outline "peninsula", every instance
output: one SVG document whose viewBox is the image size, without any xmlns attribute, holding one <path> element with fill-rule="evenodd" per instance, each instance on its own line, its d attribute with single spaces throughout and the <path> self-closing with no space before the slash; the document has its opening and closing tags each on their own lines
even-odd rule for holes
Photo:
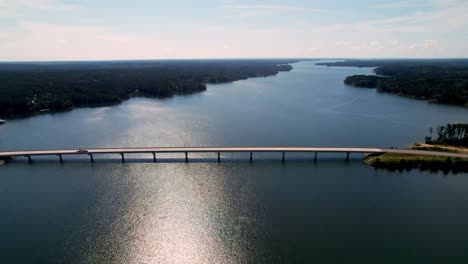
<svg viewBox="0 0 468 264">
<path fill-rule="evenodd" d="M 364 162 L 377 168 L 381 168 L 393 170 L 409 170 L 415 168 L 446 171 L 463 172 L 468 172 L 468 124 L 457 123 L 459 124 L 449 124 L 445 126 L 438 126 L 436 129 L 432 128 L 429 129 L 429 135 L 426 136 L 425 143 L 417 143 L 411 148 L 418 153 L 393 152 L 381 153 L 373 154 L 364 159 Z M 439 153 L 439 155 L 432 155 L 435 153 Z M 447 155 L 442 153 L 453 154 Z"/>
<path fill-rule="evenodd" d="M 468 107 L 468 59 L 410 59 L 380 60 L 349 60 L 338 62 L 317 63 L 318 65 L 331 66 L 377 67 L 374 71 L 377 75 L 356 75 L 347 77 L 344 81 L 344 83 L 352 86 L 366 88 L 376 88 L 380 92 L 388 92 L 413 98 L 430 100 L 431 102 L 458 105 Z"/>
</svg>

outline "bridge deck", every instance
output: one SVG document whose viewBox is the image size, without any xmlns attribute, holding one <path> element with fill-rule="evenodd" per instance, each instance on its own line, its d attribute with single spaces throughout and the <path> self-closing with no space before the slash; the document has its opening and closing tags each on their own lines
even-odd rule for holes
<svg viewBox="0 0 468 264">
<path fill-rule="evenodd" d="M 125 162 L 125 154 L 145 154 L 143 153 L 153 154 L 153 158 L 156 163 L 156 154 L 163 153 L 185 153 L 185 161 L 188 162 L 188 153 L 217 153 L 219 162 L 221 158 L 219 153 L 250 153 L 250 161 L 252 161 L 252 153 L 283 153 L 282 160 L 285 161 L 285 153 L 315 153 L 315 161 L 317 158 L 317 153 L 345 153 L 348 161 L 351 153 L 373 154 L 386 153 L 407 154 L 433 156 L 449 157 L 468 158 L 468 154 L 428 151 L 396 149 L 362 148 L 327 148 L 305 147 L 161 147 L 151 148 L 148 147 L 144 148 L 104 148 L 86 149 L 86 151 L 81 151 L 77 149 L 49 150 L 29 150 L 0 152 L 0 158 L 4 158 L 27 157 L 30 162 L 32 156 L 60 156 L 60 162 L 64 162 L 62 156 L 67 155 L 89 155 L 92 163 L 94 160 L 94 155 L 101 154 L 120 154 L 123 162 Z"/>
<path fill-rule="evenodd" d="M 79 149 L 46 150 L 34 150 L 14 151 L 0 152 L 0 157 L 32 156 L 53 155 L 72 155 L 95 154 L 114 154 L 149 153 L 213 153 L 222 152 L 226 153 L 245 152 L 320 152 L 343 153 L 380 153 L 385 152 L 381 149 L 375 148 L 326 148 L 304 147 L 157 147 L 155 148 L 104 148 L 86 149 L 87 152 L 79 152 Z"/>
</svg>

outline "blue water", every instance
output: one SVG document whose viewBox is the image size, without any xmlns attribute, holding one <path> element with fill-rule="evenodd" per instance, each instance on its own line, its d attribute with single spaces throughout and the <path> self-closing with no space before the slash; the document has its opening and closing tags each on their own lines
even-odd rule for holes
<svg viewBox="0 0 468 264">
<path fill-rule="evenodd" d="M 155 164 L 145 155 L 129 155 L 127 164 L 120 164 L 117 156 L 96 157 L 96 164 L 91 164 L 68 157 L 62 165 L 53 157 L 29 164 L 22 159 L 0 167 L 0 263 L 337 263 L 466 263 L 468 259 L 468 192 L 467 174 L 450 175 L 417 171 L 395 172 L 377 171 L 361 163 L 359 155 L 346 164 L 341 157 L 324 157 L 315 165 L 307 155 L 290 155 L 283 165 L 275 155 L 260 155 L 252 165 L 244 161 L 249 157 L 223 154 L 223 164 L 205 162 L 216 157 L 211 154 L 194 154 L 192 163 L 177 163 L 178 155 L 162 156 L 163 162 Z M 295 70 L 272 77 L 252 79 L 219 85 L 210 85 L 205 93 L 162 100 L 134 98 L 116 106 L 76 109 L 71 112 L 41 115 L 24 119 L 10 120 L 0 128 L 0 150 L 18 149 L 163 146 L 309 146 L 402 147 L 423 140 L 429 127 L 454 122 L 468 122 L 468 109 L 431 103 L 345 86 L 342 81 L 347 75 L 373 73 L 370 68 L 316 66 L 312 61 L 293 64 Z"/>
</svg>

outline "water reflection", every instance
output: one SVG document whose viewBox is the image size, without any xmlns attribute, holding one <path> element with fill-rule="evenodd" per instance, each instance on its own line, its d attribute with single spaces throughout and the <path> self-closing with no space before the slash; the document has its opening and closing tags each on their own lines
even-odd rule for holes
<svg viewBox="0 0 468 264">
<path fill-rule="evenodd" d="M 239 192 L 233 186 L 246 184 L 230 178 L 229 166 L 215 166 L 211 164 L 201 163 L 188 165 L 166 164 L 136 164 L 120 165 L 119 175 L 126 175 L 116 179 L 108 178 L 111 182 L 106 184 L 110 187 L 97 205 L 91 209 L 92 214 L 88 219 L 90 224 L 100 218 L 99 238 L 82 251 L 86 253 L 84 262 L 149 263 L 239 263 L 246 258 L 245 242 L 252 231 L 250 210 L 248 206 L 253 201 L 247 185 Z M 94 237 L 94 233 L 87 234 Z"/>
<path fill-rule="evenodd" d="M 468 219 L 468 197 L 466 193 L 468 179 L 465 175 L 449 176 L 416 171 L 401 173 L 376 171 L 358 162 L 324 161 L 315 164 L 309 161 L 281 163 L 277 162 L 235 163 L 174 163 L 80 164 L 70 163 L 12 164 L 2 168 L 0 191 L 1 231 L 0 247 L 5 250 L 0 259 L 7 263 L 52 262 L 79 263 L 274 263 L 289 260 L 296 262 L 326 262 L 330 256 L 339 263 L 349 258 L 358 259 L 370 251 L 385 256 L 385 248 L 391 248 L 392 255 L 405 256 L 404 248 L 410 246 L 417 257 L 426 254 L 430 260 L 431 252 L 449 252 L 453 258 L 461 258 L 466 251 L 461 249 L 467 234 L 465 224 Z M 429 246 L 422 242 L 433 235 L 441 237 Z M 385 240 L 379 239 L 379 234 L 386 236 Z M 32 167 L 35 175 L 28 174 Z M 28 250 L 29 254 L 24 255 L 22 250 Z M 42 242 L 45 235 L 48 243 Z"/>
</svg>

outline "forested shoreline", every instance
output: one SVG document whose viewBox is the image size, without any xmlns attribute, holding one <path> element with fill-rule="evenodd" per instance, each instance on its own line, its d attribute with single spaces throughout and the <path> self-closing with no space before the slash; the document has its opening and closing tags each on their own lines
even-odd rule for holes
<svg viewBox="0 0 468 264">
<path fill-rule="evenodd" d="M 263 77 L 275 75 L 282 71 L 289 71 L 293 69 L 290 64 L 295 60 L 178 60 L 156 61 L 126 61 L 104 62 L 66 62 L 44 63 L 0 63 L 0 115 L 5 116 L 31 114 L 42 110 L 61 111 L 83 106 L 94 105 L 109 105 L 121 102 L 133 96 L 140 96 L 162 98 L 195 93 L 205 91 L 207 84 L 225 83 L 255 77 Z"/>
<path fill-rule="evenodd" d="M 420 99 L 430 100 L 430 102 L 468 106 L 468 59 L 412 59 L 400 60 L 351 60 L 339 62 L 327 63 L 318 63 L 319 65 L 330 66 L 378 67 L 374 70 L 377 75 L 356 75 L 347 77 L 344 81 L 345 84 L 364 88 L 376 88 L 381 92 L 387 92 Z"/>
<path fill-rule="evenodd" d="M 464 147 L 468 147 L 468 124 L 460 123 L 456 123 L 454 124 L 448 124 L 445 126 L 439 126 L 435 129 L 431 127 L 429 130 L 429 134 L 425 137 L 425 142 L 431 144 L 440 144 L 447 145 Z"/>
</svg>

